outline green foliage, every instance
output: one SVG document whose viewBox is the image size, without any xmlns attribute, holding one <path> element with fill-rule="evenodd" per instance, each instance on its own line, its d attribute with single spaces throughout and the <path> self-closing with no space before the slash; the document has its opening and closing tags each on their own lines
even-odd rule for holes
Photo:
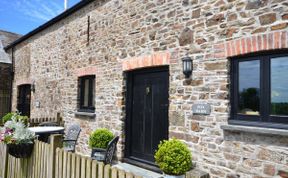
<svg viewBox="0 0 288 178">
<path fill-rule="evenodd" d="M 101 148 L 106 149 L 108 144 L 114 137 L 113 133 L 109 130 L 105 128 L 100 128 L 91 133 L 89 139 L 89 144 L 90 148 Z"/>
<path fill-rule="evenodd" d="M 275 102 L 273 103 L 272 101 L 271 106 L 271 114 L 278 115 L 288 115 L 288 103 L 275 103 Z"/>
<path fill-rule="evenodd" d="M 4 117 L 3 115 L 2 121 L 4 125 L 7 121 L 11 121 L 13 117 L 17 120 L 15 121 L 23 122 L 27 127 L 28 123 L 28 119 L 29 120 L 27 116 L 21 116 L 20 114 L 13 112 L 9 113 L 7 113 Z"/>
<path fill-rule="evenodd" d="M 28 123 L 29 118 L 26 116 L 22 116 L 18 115 L 17 117 L 18 121 L 23 122 L 27 127 Z"/>
<path fill-rule="evenodd" d="M 182 175 L 186 172 L 191 169 L 192 165 L 192 155 L 190 151 L 186 145 L 182 142 L 180 140 L 174 139 L 170 139 L 172 140 L 165 140 L 160 143 L 154 157 L 155 157 L 156 163 L 165 174 L 172 175 Z"/>
<path fill-rule="evenodd" d="M 240 110 L 247 109 L 251 109 L 253 111 L 259 111 L 260 101 L 260 94 L 259 89 L 255 88 L 246 88 L 248 89 L 243 89 L 240 93 L 240 99 L 239 104 Z"/>
<path fill-rule="evenodd" d="M 3 124 L 10 120 L 12 120 L 12 116 L 13 117 L 15 113 L 11 112 L 12 113 L 7 113 L 6 115 L 2 117 L 2 122 Z"/>
</svg>

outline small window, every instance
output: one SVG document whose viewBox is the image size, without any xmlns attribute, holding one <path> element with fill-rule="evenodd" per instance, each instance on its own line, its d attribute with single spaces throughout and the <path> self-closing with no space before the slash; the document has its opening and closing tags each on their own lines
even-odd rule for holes
<svg viewBox="0 0 288 178">
<path fill-rule="evenodd" d="M 231 117 L 229 121 L 231 123 L 246 125 L 280 128 L 288 128 L 288 82 L 287 78 L 288 74 L 288 53 L 276 54 L 278 55 L 273 54 L 248 57 L 235 58 L 231 59 Z"/>
<path fill-rule="evenodd" d="M 94 96 L 95 90 L 95 76 L 85 76 L 79 78 L 79 111 L 84 112 L 94 112 L 95 110 L 95 105 L 94 101 L 95 95 Z"/>
</svg>

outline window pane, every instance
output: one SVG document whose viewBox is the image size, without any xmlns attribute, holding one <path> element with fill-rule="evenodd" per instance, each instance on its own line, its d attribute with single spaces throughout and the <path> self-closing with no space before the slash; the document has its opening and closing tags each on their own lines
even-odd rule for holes
<svg viewBox="0 0 288 178">
<path fill-rule="evenodd" d="M 280 57 L 276 58 L 272 58 L 271 61 L 271 114 L 274 115 L 288 115 L 288 82 L 287 78 L 288 74 L 288 57 Z"/>
<path fill-rule="evenodd" d="M 92 82 L 92 105 L 94 108 L 95 104 L 95 79 L 93 79 Z"/>
<path fill-rule="evenodd" d="M 252 60 L 254 61 L 249 61 L 239 62 L 239 90 L 238 113 L 242 114 L 253 115 L 259 115 L 259 111 L 260 95 L 260 61 L 258 60 Z"/>
<path fill-rule="evenodd" d="M 87 107 L 89 106 L 89 79 L 85 79 L 84 88 L 84 104 L 83 102 L 84 105 L 82 106 Z"/>
</svg>

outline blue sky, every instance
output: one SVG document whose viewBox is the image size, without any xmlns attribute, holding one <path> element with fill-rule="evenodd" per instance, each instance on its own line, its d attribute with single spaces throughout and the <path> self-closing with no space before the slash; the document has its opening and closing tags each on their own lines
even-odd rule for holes
<svg viewBox="0 0 288 178">
<path fill-rule="evenodd" d="M 0 29 L 3 30 L 12 32 L 24 35 L 29 32 L 48 21 L 52 18 L 58 15 L 63 12 L 64 6 L 64 0 L 0 0 Z M 70 8 L 81 0 L 68 0 Z"/>
</svg>

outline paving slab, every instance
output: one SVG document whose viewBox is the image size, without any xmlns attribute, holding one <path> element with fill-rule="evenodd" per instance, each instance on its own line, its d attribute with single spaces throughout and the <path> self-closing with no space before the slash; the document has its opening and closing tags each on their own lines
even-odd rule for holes
<svg viewBox="0 0 288 178">
<path fill-rule="evenodd" d="M 141 176 L 144 178 L 162 178 L 163 176 L 164 175 L 148 170 L 144 169 L 140 167 L 139 167 L 126 163 L 118 162 L 120 163 L 116 163 L 118 164 L 111 166 L 114 167 L 115 167 L 119 169 L 124 170 L 127 172 L 133 173 L 134 175 Z"/>
</svg>

